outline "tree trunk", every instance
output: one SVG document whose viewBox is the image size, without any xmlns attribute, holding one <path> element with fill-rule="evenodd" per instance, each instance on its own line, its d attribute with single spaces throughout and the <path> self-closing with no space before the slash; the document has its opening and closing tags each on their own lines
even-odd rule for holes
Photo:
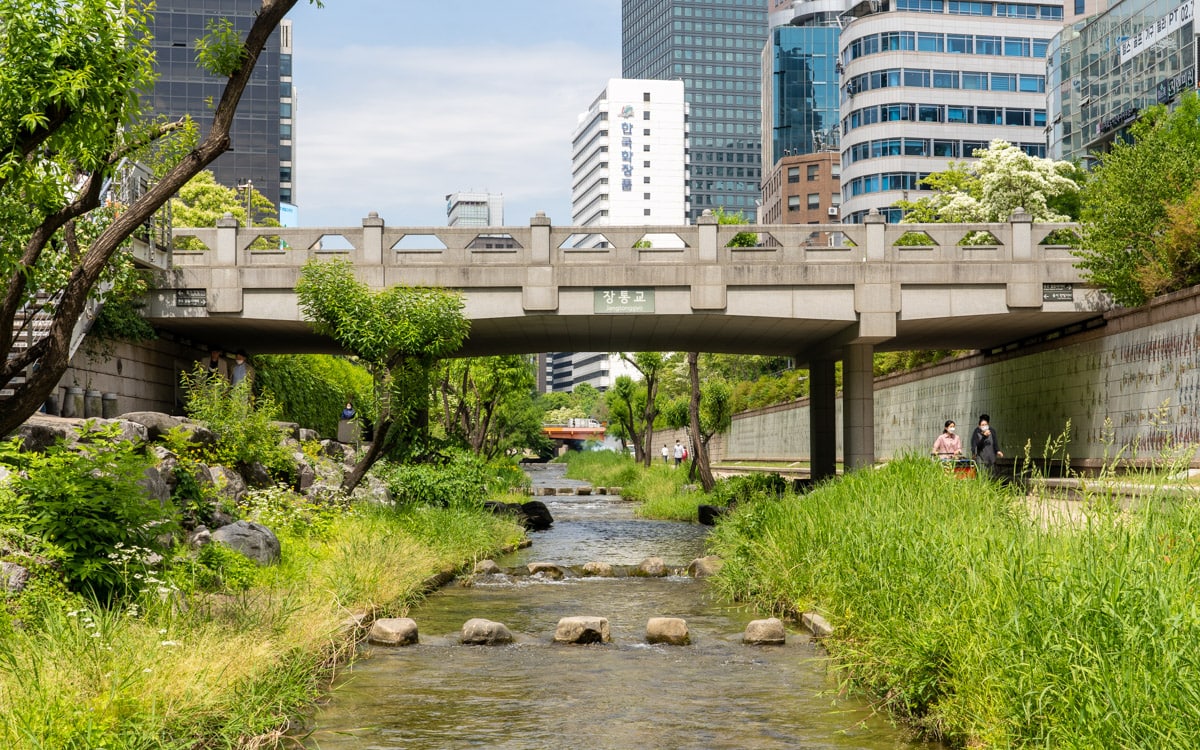
<svg viewBox="0 0 1200 750">
<path fill-rule="evenodd" d="M 349 473 L 345 474 L 341 488 L 347 495 L 352 494 L 367 472 L 381 456 L 388 437 L 393 424 L 392 420 L 382 420 L 376 427 L 373 441 L 366 454 L 357 462 Z"/>
<path fill-rule="evenodd" d="M 645 376 L 647 387 L 647 402 L 644 412 L 644 432 L 641 443 L 641 454 L 638 459 L 646 468 L 650 467 L 653 457 L 654 422 L 658 413 L 656 401 L 658 382 L 655 372 Z"/>
<path fill-rule="evenodd" d="M 0 437 L 9 434 L 35 412 L 57 386 L 69 364 L 71 335 L 92 290 L 114 254 L 124 242 L 184 185 L 230 147 L 229 134 L 233 117 L 262 49 L 277 26 L 298 0 L 264 0 L 243 44 L 243 63 L 229 77 L 207 134 L 197 147 L 184 157 L 105 229 L 91 244 L 72 270 L 54 315 L 45 346 L 35 347 L 36 357 L 28 351 L 16 361 L 6 361 L 12 350 L 11 334 L 13 318 L 25 295 L 24 270 L 20 266 L 5 287 L 5 298 L 0 304 L 0 328 L 7 334 L 0 339 L 0 361 L 6 365 L 0 369 L 0 387 L 8 387 L 18 371 L 36 364 L 25 383 L 13 386 L 14 393 L 0 410 Z M 44 233 L 35 232 L 20 263 L 26 268 L 34 267 L 56 231 L 68 221 L 87 214 L 97 206 L 102 174 L 90 174 L 84 189 L 87 194 L 43 222 Z M 113 151 L 111 164 L 115 165 L 120 154 Z"/>
<path fill-rule="evenodd" d="M 701 395 L 698 368 L 698 352 L 688 352 L 687 357 L 691 390 L 689 405 L 689 432 L 694 451 L 693 465 L 705 492 L 711 492 L 715 485 L 708 456 L 707 441 L 703 440 L 700 424 L 699 410 Z"/>
</svg>

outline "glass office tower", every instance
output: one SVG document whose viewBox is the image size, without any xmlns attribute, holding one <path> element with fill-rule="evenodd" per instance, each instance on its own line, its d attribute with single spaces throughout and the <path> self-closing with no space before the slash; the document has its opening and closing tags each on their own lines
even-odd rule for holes
<svg viewBox="0 0 1200 750">
<path fill-rule="evenodd" d="M 761 148 L 760 55 L 767 37 L 767 0 L 622 0 L 622 77 L 665 80 L 676 79 L 684 81 L 686 101 L 689 105 L 689 155 L 690 163 L 688 220 L 693 221 L 706 209 L 740 212 L 752 218 L 759 198 L 762 171 Z"/>
<path fill-rule="evenodd" d="M 220 183 L 232 187 L 249 183 L 277 206 L 280 202 L 295 203 L 292 187 L 294 94 L 291 80 L 291 21 L 286 21 L 275 31 L 262 52 L 236 112 L 231 129 L 231 149 L 210 166 Z M 262 3 L 258 0 L 157 0 L 151 23 L 159 79 L 147 99 L 153 114 L 177 118 L 188 114 L 198 123 L 202 136 L 211 124 L 213 104 L 219 100 L 226 80 L 203 71 L 196 63 L 196 40 L 205 35 L 208 22 L 226 17 L 244 37 Z"/>
</svg>

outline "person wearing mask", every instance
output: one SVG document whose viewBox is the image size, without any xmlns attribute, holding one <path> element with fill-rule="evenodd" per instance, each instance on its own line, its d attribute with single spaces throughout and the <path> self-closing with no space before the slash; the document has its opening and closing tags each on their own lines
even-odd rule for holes
<svg viewBox="0 0 1200 750">
<path fill-rule="evenodd" d="M 684 448 L 681 443 L 677 440 L 674 449 L 674 465 L 677 469 L 682 462 L 684 457 Z"/>
<path fill-rule="evenodd" d="M 209 359 L 206 364 L 205 371 L 208 376 L 222 375 L 222 351 L 215 349 L 211 349 Z"/>
<path fill-rule="evenodd" d="M 351 420 L 355 418 L 356 413 L 351 401 L 347 401 L 344 408 L 341 413 L 341 420 Z"/>
<path fill-rule="evenodd" d="M 669 464 L 669 457 L 670 453 L 667 445 L 664 444 L 661 450 L 661 456 L 664 464 Z"/>
<path fill-rule="evenodd" d="M 956 432 L 956 423 L 952 420 L 947 420 L 944 424 L 943 432 L 938 436 L 933 445 L 932 453 L 936 459 L 943 461 L 954 461 L 963 454 L 961 438 Z"/>
<path fill-rule="evenodd" d="M 973 433 L 971 441 L 972 457 L 983 472 L 989 476 L 994 476 L 996 459 L 1003 457 L 997 433 L 990 425 L 990 418 L 988 414 L 982 414 L 979 418 L 978 425 Z"/>
<path fill-rule="evenodd" d="M 235 353 L 235 361 L 231 371 L 231 384 L 235 386 L 247 378 L 250 369 L 247 360 L 247 355 L 244 350 L 240 350 Z"/>
</svg>

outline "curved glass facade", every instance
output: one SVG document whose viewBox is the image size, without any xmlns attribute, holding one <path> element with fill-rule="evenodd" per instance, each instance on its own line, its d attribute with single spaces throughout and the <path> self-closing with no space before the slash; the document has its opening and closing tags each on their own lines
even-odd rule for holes
<svg viewBox="0 0 1200 750">
<path fill-rule="evenodd" d="M 838 27 L 801 26 L 783 26 L 772 30 L 772 60 L 769 122 L 772 129 L 772 162 L 784 156 L 808 154 L 836 145 L 839 114 L 837 59 L 839 31 Z"/>
</svg>

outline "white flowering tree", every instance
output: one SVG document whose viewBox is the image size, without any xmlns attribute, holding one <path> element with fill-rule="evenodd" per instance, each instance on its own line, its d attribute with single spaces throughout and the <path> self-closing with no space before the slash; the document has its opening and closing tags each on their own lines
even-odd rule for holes
<svg viewBox="0 0 1200 750">
<path fill-rule="evenodd" d="M 1030 156 L 1017 146 L 997 138 L 986 149 L 976 150 L 974 162 L 953 162 L 948 170 L 930 175 L 921 182 L 934 192 L 915 201 L 900 201 L 895 205 L 907 211 L 901 223 L 973 223 L 1006 221 L 1018 207 L 1032 215 L 1034 222 L 1069 222 L 1077 216 L 1079 189 L 1085 172 L 1071 163 Z"/>
</svg>

